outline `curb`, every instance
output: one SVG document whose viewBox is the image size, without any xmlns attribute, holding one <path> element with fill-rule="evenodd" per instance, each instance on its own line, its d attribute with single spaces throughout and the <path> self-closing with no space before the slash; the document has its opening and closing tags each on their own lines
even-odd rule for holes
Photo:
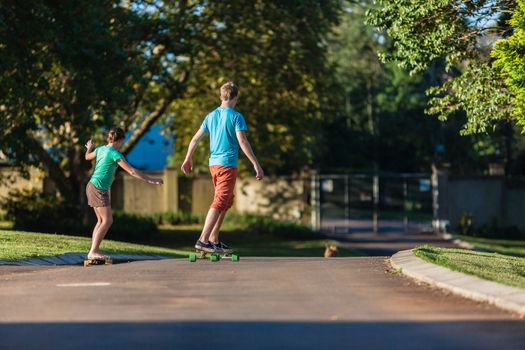
<svg viewBox="0 0 525 350">
<path fill-rule="evenodd" d="M 0 261 L 0 266 L 54 266 L 77 265 L 82 265 L 87 256 L 85 253 L 66 253 L 60 255 L 34 258 L 17 261 Z M 138 261 L 170 259 L 170 257 L 159 255 L 137 255 L 113 254 L 111 257 L 113 262 L 120 263 Z"/>
<path fill-rule="evenodd" d="M 425 261 L 415 256 L 412 250 L 404 250 L 393 255 L 390 259 L 391 264 L 394 269 L 400 270 L 403 274 L 416 280 L 430 284 L 432 286 L 447 290 L 453 293 L 476 301 L 487 302 L 500 308 L 517 313 L 523 318 L 525 315 L 525 290 L 520 288 L 512 287 L 489 281 L 445 268 Z"/>
</svg>

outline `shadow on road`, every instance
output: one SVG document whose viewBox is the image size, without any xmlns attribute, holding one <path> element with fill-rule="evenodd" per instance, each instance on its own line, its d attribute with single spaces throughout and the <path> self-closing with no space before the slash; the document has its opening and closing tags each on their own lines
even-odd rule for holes
<svg viewBox="0 0 525 350">
<path fill-rule="evenodd" d="M 62 323 L 24 323 L 0 324 L 0 349 L 54 348 L 75 349 L 187 349 L 196 347 L 203 348 L 209 347 L 235 349 L 398 349 L 523 349 L 525 345 L 525 323 L 520 321 L 386 322 L 243 322 L 195 322 L 184 322 Z"/>
</svg>

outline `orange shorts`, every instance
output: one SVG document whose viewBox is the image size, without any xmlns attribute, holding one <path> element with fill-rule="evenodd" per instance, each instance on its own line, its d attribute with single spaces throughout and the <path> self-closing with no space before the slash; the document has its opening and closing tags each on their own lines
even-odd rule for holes
<svg viewBox="0 0 525 350">
<path fill-rule="evenodd" d="M 214 192 L 214 199 L 210 207 L 221 211 L 225 211 L 232 207 L 234 199 L 234 189 L 238 172 L 237 167 L 221 166 L 216 165 L 214 166 L 210 166 L 210 172 L 212 176 L 215 191 Z"/>
</svg>

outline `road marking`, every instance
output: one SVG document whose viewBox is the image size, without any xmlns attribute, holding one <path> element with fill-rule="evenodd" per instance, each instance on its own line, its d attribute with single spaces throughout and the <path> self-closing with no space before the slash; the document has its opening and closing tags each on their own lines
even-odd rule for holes
<svg viewBox="0 0 525 350">
<path fill-rule="evenodd" d="M 58 284 L 55 286 L 60 287 L 92 287 L 107 286 L 111 285 L 111 283 L 105 282 L 95 282 L 93 283 L 78 283 L 62 284 Z"/>
</svg>

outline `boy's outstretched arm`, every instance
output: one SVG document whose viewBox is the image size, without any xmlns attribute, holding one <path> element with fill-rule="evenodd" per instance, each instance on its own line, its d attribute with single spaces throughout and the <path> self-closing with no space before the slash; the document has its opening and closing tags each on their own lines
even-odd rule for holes
<svg viewBox="0 0 525 350">
<path fill-rule="evenodd" d="M 93 150 L 94 146 L 94 144 L 91 139 L 89 140 L 88 140 L 85 146 L 87 149 L 85 155 L 85 159 L 88 160 L 92 160 L 96 158 L 96 154 Z"/>
<path fill-rule="evenodd" d="M 133 167 L 123 158 L 122 158 L 118 160 L 117 161 L 118 165 L 128 173 L 132 176 L 139 179 L 149 183 L 159 185 L 163 184 L 163 179 L 153 178 L 145 175 L 141 172 Z"/>
<path fill-rule="evenodd" d="M 264 172 L 258 161 L 256 157 L 246 136 L 246 131 L 237 131 L 236 134 L 239 144 L 242 150 L 251 162 L 253 164 L 256 175 L 257 180 L 262 180 L 264 176 Z"/>
<path fill-rule="evenodd" d="M 181 167 L 181 171 L 182 170 L 184 174 L 188 175 L 189 173 L 192 169 L 193 164 L 192 163 L 192 157 L 195 150 L 200 139 L 204 136 L 205 132 L 203 129 L 199 128 L 199 129 L 195 134 L 189 144 L 187 153 L 184 161 Z"/>
</svg>

